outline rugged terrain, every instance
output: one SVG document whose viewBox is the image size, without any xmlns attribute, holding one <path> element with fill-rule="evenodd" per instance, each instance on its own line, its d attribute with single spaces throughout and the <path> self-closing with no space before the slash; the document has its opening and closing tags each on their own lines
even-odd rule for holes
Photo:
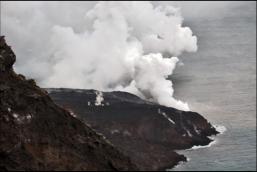
<svg viewBox="0 0 257 172">
<path fill-rule="evenodd" d="M 217 134 L 218 133 L 212 125 L 207 120 L 197 113 L 193 112 L 187 112 L 159 105 L 151 102 L 145 101 L 136 96 L 129 93 L 121 92 L 101 92 L 94 90 L 62 89 L 47 89 L 54 101 L 68 110 L 78 118 L 86 122 L 97 131 L 101 133 L 123 152 L 131 157 L 132 161 L 138 165 L 141 170 L 162 170 L 173 167 L 175 165 L 180 161 L 186 161 L 186 157 L 182 155 L 177 154 L 175 150 L 190 148 L 195 145 L 208 145 L 211 141 L 208 136 Z"/>
<path fill-rule="evenodd" d="M 162 170 L 172 167 L 181 161 L 186 161 L 186 157 L 182 155 L 177 154 L 175 150 L 190 148 L 195 145 L 208 145 L 211 141 L 208 136 L 217 134 L 218 133 L 212 125 L 198 113 L 181 111 L 143 100 L 136 96 L 125 92 L 101 92 L 94 90 L 62 89 L 46 89 L 46 91 L 38 87 L 34 80 L 27 80 L 24 76 L 16 74 L 13 70 L 13 66 L 16 57 L 11 49 L 6 43 L 4 37 L 0 37 L 0 170 L 99 170 L 124 170 L 128 171 L 143 170 Z"/>
<path fill-rule="evenodd" d="M 18 75 L 14 72 L 12 67 L 15 61 L 15 56 L 11 48 L 7 45 L 3 36 L 0 39 L 0 170 L 105 170 L 136 170 L 137 168 L 130 160 L 130 159 L 119 151 L 102 136 L 97 133 L 83 122 L 76 118 L 74 118 L 70 112 L 61 108 L 52 101 L 47 92 L 38 87 L 33 80 L 26 80 L 24 76 Z"/>
</svg>

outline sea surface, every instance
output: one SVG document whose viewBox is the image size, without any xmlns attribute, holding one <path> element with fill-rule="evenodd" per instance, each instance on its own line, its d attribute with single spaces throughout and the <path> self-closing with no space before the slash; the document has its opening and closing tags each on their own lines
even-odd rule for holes
<svg viewBox="0 0 257 172">
<path fill-rule="evenodd" d="M 226 127 L 226 131 L 222 135 L 218 135 L 215 139 L 215 143 L 210 147 L 181 151 L 177 151 L 190 158 L 189 162 L 181 164 L 171 170 L 208 170 L 212 171 L 217 170 L 252 170 L 256 171 L 256 2 L 248 2 L 241 6 L 228 8 L 227 11 L 220 16 L 214 17 L 195 18 L 191 20 L 185 21 L 185 25 L 190 26 L 194 33 L 198 38 L 198 51 L 194 53 L 183 54 L 180 58 L 182 63 L 178 65 L 172 78 L 175 89 L 175 97 L 184 101 L 188 102 L 191 110 L 198 112 L 206 118 L 213 124 L 221 125 Z"/>
</svg>

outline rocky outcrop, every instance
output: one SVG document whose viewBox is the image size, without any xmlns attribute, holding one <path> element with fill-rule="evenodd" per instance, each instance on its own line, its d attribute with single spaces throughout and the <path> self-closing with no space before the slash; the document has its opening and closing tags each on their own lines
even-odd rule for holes
<svg viewBox="0 0 257 172">
<path fill-rule="evenodd" d="M 101 133 L 125 154 L 129 155 L 134 163 L 137 163 L 141 170 L 162 170 L 173 167 L 175 165 L 180 161 L 186 161 L 186 157 L 182 155 L 177 154 L 175 150 L 190 148 L 195 145 L 208 145 L 211 141 L 208 136 L 214 135 L 218 133 L 212 125 L 204 118 L 200 114 L 193 112 L 187 112 L 159 105 L 151 102 L 145 101 L 134 95 L 122 92 L 101 92 L 94 90 L 55 89 L 47 89 L 55 102 L 69 110 L 80 119 L 87 122 L 92 128 Z"/>
<path fill-rule="evenodd" d="M 74 118 L 70 112 L 61 108 L 54 103 L 45 91 L 38 87 L 33 80 L 26 80 L 24 76 L 18 75 L 13 71 L 12 66 L 15 61 L 15 56 L 12 50 L 5 42 L 4 37 L 0 37 L 0 170 L 91 170 L 136 170 L 137 168 L 130 160 L 130 159 L 119 151 L 102 136 L 98 134 L 83 122 L 78 119 Z"/>
<path fill-rule="evenodd" d="M 0 55 L 0 72 L 2 73 L 7 72 L 12 70 L 12 67 L 16 59 L 16 58 L 12 50 L 11 51 L 11 47 L 6 44 L 5 41 L 4 37 L 2 37 L 4 36 L 0 37 L 0 52 L 1 50 Z"/>
</svg>

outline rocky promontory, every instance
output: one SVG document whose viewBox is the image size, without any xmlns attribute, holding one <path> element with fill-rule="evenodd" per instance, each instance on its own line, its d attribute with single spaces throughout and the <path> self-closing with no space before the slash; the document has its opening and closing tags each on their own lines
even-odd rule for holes
<svg viewBox="0 0 257 172">
<path fill-rule="evenodd" d="M 177 154 L 176 150 L 188 149 L 196 145 L 208 145 L 212 140 L 208 137 L 218 133 L 212 125 L 203 117 L 199 113 L 182 111 L 173 108 L 162 106 L 158 104 L 143 100 L 135 95 L 129 93 L 116 91 L 117 92 L 100 92 L 96 90 L 62 89 L 46 89 L 55 102 L 72 113 L 78 118 L 86 122 L 97 131 L 101 133 L 125 154 L 131 157 L 132 161 L 137 164 L 140 170 L 163 170 L 174 167 L 181 161 L 186 161 L 186 157 L 182 155 Z"/>
</svg>

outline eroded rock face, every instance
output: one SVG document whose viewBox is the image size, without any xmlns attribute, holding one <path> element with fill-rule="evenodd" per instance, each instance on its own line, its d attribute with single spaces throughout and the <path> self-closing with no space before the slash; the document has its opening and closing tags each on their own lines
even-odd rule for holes
<svg viewBox="0 0 257 172">
<path fill-rule="evenodd" d="M 5 42 L 4 36 L 0 36 L 0 50 L 1 48 L 0 55 L 0 72 L 5 72 L 11 70 L 12 67 L 16 59 L 15 55 L 12 50 L 10 46 L 8 46 Z"/>
<path fill-rule="evenodd" d="M 126 154 L 130 156 L 133 162 L 137 163 L 141 170 L 162 170 L 173 167 L 175 165 L 180 161 L 186 161 L 186 157 L 182 155 L 177 154 L 175 150 L 190 148 L 195 145 L 207 145 L 212 141 L 207 137 L 218 133 L 212 125 L 204 118 L 200 114 L 193 112 L 186 112 L 145 101 L 134 95 L 123 92 L 102 92 L 102 99 L 101 104 L 95 104 L 97 95 L 99 95 L 98 91 L 92 90 L 55 89 L 47 89 L 55 102 L 67 109 L 71 110 L 80 119 L 87 122 L 92 128 L 101 133 L 116 146 Z"/>
<path fill-rule="evenodd" d="M 130 160 L 130 159 L 119 151 L 102 136 L 97 133 L 86 124 L 78 119 L 74 118 L 70 112 L 61 108 L 54 103 L 45 91 L 38 87 L 33 80 L 26 80 L 24 76 L 18 75 L 12 70 L 12 66 L 15 61 L 15 56 L 12 50 L 5 42 L 4 37 L 0 37 L 0 170 L 105 170 L 136 170 L 137 168 Z"/>
</svg>

